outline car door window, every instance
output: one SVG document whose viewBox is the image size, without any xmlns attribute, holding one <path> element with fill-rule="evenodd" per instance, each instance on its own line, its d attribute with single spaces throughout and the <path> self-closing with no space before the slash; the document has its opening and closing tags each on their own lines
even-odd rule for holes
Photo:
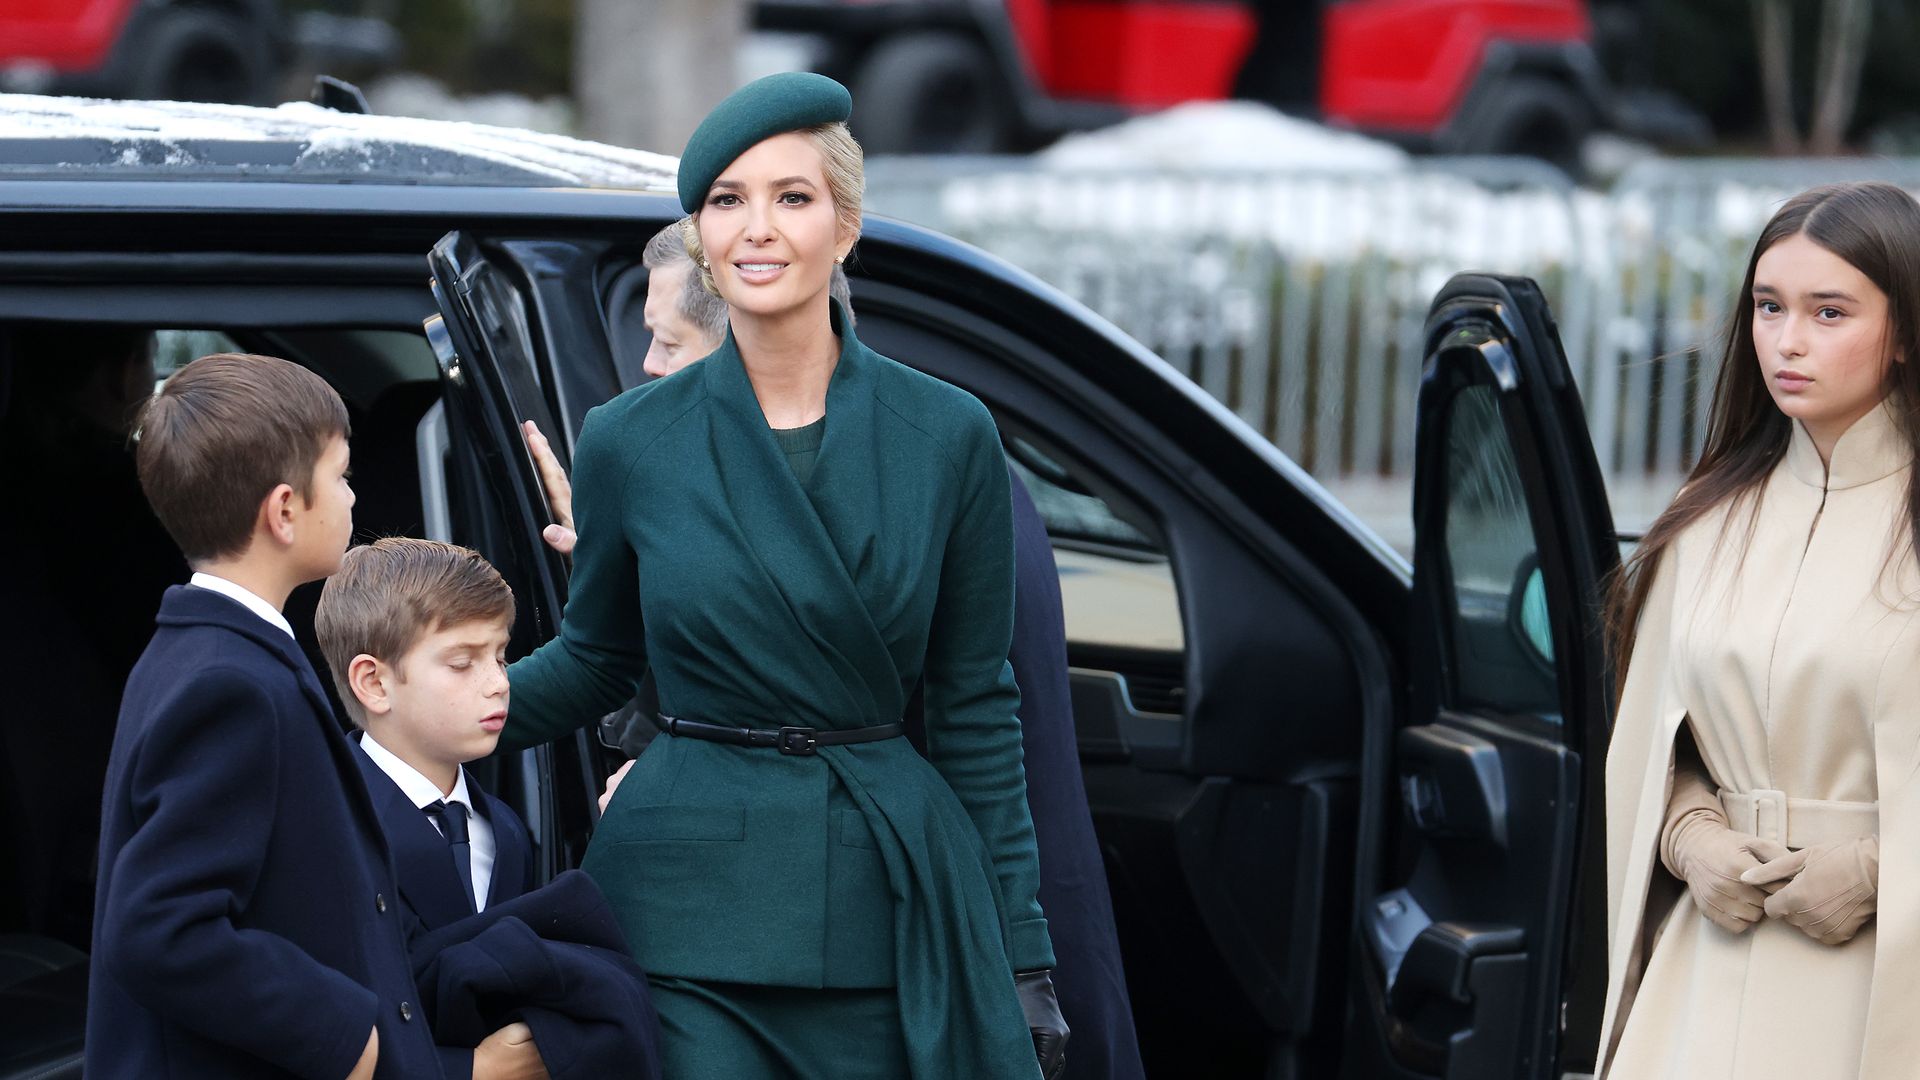
<svg viewBox="0 0 1920 1080">
<path fill-rule="evenodd" d="M 1519 708 L 1544 715 L 1558 714 L 1558 691 L 1538 569 L 1537 545 L 1511 443 L 1503 430 L 1494 387 L 1482 384 L 1463 387 L 1451 401 L 1444 469 L 1448 498 L 1444 546 L 1452 592 L 1449 623 L 1459 705 L 1467 707 Z"/>
<path fill-rule="evenodd" d="M 1185 646 L 1175 575 L 1164 548 L 1084 480 L 1087 469 L 1065 464 L 1024 437 L 1010 433 L 1003 435 L 1011 466 L 1027 489 L 1047 529 L 1059 575 L 1070 660 L 1079 669 L 1120 672 L 1131 706 L 1141 712 L 1178 717 L 1185 709 L 1181 653 Z"/>
<path fill-rule="evenodd" d="M 198 329 L 161 329 L 154 332 L 154 365 L 157 383 L 196 358 L 217 353 L 243 351 L 233 338 L 221 331 Z"/>
</svg>

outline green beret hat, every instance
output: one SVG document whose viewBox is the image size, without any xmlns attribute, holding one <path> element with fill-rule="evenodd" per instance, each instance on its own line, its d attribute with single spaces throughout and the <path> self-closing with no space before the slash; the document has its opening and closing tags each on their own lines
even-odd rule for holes
<svg viewBox="0 0 1920 1080">
<path fill-rule="evenodd" d="M 808 72 L 787 72 L 761 78 L 730 94 L 706 116 L 689 140 L 678 166 L 678 192 L 684 212 L 694 214 L 700 207 L 707 192 L 722 171 L 752 146 L 776 135 L 830 123 L 848 121 L 852 110 L 851 94 L 842 84 L 828 77 Z"/>
</svg>

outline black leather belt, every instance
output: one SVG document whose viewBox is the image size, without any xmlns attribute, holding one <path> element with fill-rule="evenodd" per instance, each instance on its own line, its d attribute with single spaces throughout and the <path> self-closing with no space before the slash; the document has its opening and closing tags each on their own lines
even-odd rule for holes
<svg viewBox="0 0 1920 1080">
<path fill-rule="evenodd" d="M 656 713 L 655 723 L 660 730 L 670 735 L 758 748 L 774 748 L 784 755 L 814 755 L 817 747 L 871 742 L 905 736 L 904 724 L 897 722 L 846 730 L 824 730 L 808 727 L 789 726 L 772 729 L 709 724 Z"/>
</svg>

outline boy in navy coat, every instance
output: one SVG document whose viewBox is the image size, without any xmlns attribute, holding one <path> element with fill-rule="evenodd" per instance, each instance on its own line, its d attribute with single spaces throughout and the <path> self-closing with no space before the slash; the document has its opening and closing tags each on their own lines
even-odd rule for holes
<svg viewBox="0 0 1920 1080">
<path fill-rule="evenodd" d="M 400 898 L 427 931 L 439 929 L 532 889 L 533 850 L 524 824 L 508 805 L 482 790 L 463 764 L 492 754 L 506 718 L 508 701 L 505 656 L 514 610 L 513 594 L 495 569 L 472 550 L 427 540 L 392 536 L 349 551 L 339 572 L 326 583 L 316 615 L 316 634 L 348 716 L 361 730 L 355 755 L 395 858 Z"/>
<path fill-rule="evenodd" d="M 515 607 L 511 590 L 495 569 L 474 550 L 423 539 L 391 537 L 349 551 L 323 591 L 316 615 L 317 637 L 348 715 L 362 730 L 355 755 L 395 858 L 400 904 L 426 935 L 415 940 L 416 963 L 439 963 L 433 989 L 447 990 L 446 974 L 462 965 L 484 974 L 504 969 L 504 983 L 475 988 L 483 997 L 573 1021 L 529 1021 L 555 1074 L 657 1076 L 654 1023 L 642 973 L 627 960 L 625 940 L 614 931 L 596 958 L 521 936 L 478 930 L 492 920 L 472 918 L 489 911 L 551 929 L 557 911 L 612 929 L 614 915 L 589 881 L 572 882 L 576 897 L 560 885 L 511 904 L 533 890 L 533 849 L 525 826 L 509 806 L 483 790 L 464 765 L 494 752 L 510 701 L 505 659 Z M 449 1080 L 462 1080 L 473 1071 L 474 1050 L 444 1045 L 440 1058 Z M 471 938 L 495 947 L 511 941 L 517 948 L 439 955 L 437 942 Z M 564 969 L 565 993 L 532 993 L 544 973 Z"/>
<path fill-rule="evenodd" d="M 414 1015 L 416 998 L 391 860 L 351 747 L 280 610 L 292 588 L 337 569 L 352 529 L 345 408 L 336 393 L 314 374 L 280 359 L 226 354 L 199 359 L 172 376 L 142 412 L 136 458 L 142 489 L 196 574 L 164 597 L 155 634 L 128 681 L 110 761 L 104 804 L 89 997 L 86 1071 L 92 1080 L 122 1077 L 433 1077 L 441 1073 L 431 1037 Z M 490 1037 L 488 1051 L 522 1065 L 533 1051 L 524 1025 Z"/>
</svg>

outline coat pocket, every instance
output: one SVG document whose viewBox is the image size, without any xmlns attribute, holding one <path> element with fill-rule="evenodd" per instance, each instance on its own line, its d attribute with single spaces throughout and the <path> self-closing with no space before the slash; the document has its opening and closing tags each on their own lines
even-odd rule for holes
<svg viewBox="0 0 1920 1080">
<path fill-rule="evenodd" d="M 617 840 L 621 842 L 680 841 L 739 842 L 746 840 L 746 813 L 744 806 L 640 805 L 627 808 L 621 818 Z"/>
<path fill-rule="evenodd" d="M 840 844 L 851 847 L 877 850 L 878 846 L 877 841 L 863 814 L 857 810 L 835 810 L 832 811 L 834 834 Z"/>
</svg>

